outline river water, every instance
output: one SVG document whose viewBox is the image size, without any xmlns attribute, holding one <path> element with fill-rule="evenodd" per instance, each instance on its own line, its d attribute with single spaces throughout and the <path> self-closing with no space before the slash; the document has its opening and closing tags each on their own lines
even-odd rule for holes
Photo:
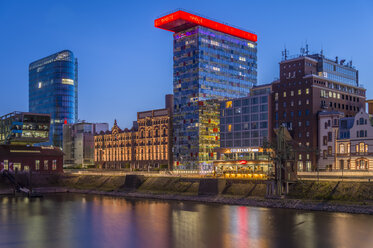
<svg viewBox="0 0 373 248">
<path fill-rule="evenodd" d="M 336 213 L 310 212 L 282 209 L 273 209 L 171 201 L 136 200 L 113 197 L 72 194 L 63 194 L 36 199 L 5 197 L 0 197 L 0 247 L 13 247 L 17 248 L 30 247 L 44 248 L 91 247 L 154 247 L 158 248 L 177 247 L 195 248 L 204 247 L 287 247 L 339 247 L 373 247 L 373 216 Z"/>
</svg>

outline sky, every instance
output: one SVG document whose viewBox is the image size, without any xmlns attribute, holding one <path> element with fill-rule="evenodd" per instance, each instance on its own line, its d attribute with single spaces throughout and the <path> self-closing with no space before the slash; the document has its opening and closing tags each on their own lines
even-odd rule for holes
<svg viewBox="0 0 373 248">
<path fill-rule="evenodd" d="M 172 33 L 154 27 L 154 20 L 178 8 L 182 8 L 227 23 L 255 32 L 258 36 L 258 84 L 270 83 L 278 77 L 282 51 L 285 47 L 292 54 L 299 54 L 301 47 L 308 43 L 310 52 L 319 52 L 322 48 L 326 57 L 353 60 L 353 64 L 359 71 L 359 81 L 367 90 L 367 99 L 373 98 L 373 13 L 373 1 L 369 0 L 344 1 L 324 0 L 303 1 L 277 0 L 208 1 L 196 0 L 183 1 L 175 0 L 139 1 L 90 0 L 85 1 L 73 0 L 56 1 L 0 0 L 0 115 L 15 111 L 28 111 L 28 66 L 31 62 L 65 49 L 71 50 L 78 59 L 79 67 L 79 119 L 91 122 L 107 122 L 111 126 L 116 118 L 121 128 L 130 128 L 138 112 L 164 107 L 164 95 L 172 92 L 172 70 L 173 66 L 172 47 Z"/>
</svg>

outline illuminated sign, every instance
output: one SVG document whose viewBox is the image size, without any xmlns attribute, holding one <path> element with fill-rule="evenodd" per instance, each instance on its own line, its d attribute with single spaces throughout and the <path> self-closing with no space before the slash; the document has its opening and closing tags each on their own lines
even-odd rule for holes
<svg viewBox="0 0 373 248">
<path fill-rule="evenodd" d="M 247 161 L 246 160 L 243 160 L 239 161 L 239 164 L 244 165 L 242 164 L 247 164 Z"/>
<path fill-rule="evenodd" d="M 205 27 L 224 33 L 237 37 L 241 38 L 255 42 L 257 41 L 257 35 L 217 22 L 195 15 L 180 10 L 160 18 L 156 19 L 154 22 L 155 27 L 163 29 L 170 31 L 175 32 L 181 31 L 198 25 Z"/>
<path fill-rule="evenodd" d="M 231 151 L 229 152 L 233 153 L 237 153 L 250 152 L 257 152 L 260 150 L 257 148 L 233 148 L 229 150 Z"/>
</svg>

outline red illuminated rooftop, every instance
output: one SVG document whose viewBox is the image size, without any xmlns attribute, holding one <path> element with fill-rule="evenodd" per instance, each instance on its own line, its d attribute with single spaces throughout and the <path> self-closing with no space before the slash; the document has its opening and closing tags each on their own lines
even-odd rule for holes
<svg viewBox="0 0 373 248">
<path fill-rule="evenodd" d="M 255 42 L 257 41 L 257 35 L 243 30 L 202 17 L 180 10 L 177 11 L 157 19 L 154 22 L 155 27 L 174 32 L 178 32 L 197 26 L 201 26 L 215 30 L 224 33 L 237 37 L 241 38 Z"/>
</svg>

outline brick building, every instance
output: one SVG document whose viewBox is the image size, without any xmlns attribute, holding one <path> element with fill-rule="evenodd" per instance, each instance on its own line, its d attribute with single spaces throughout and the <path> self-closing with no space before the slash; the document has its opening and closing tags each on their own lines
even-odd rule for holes
<svg viewBox="0 0 373 248">
<path fill-rule="evenodd" d="M 280 125 L 286 126 L 293 138 L 296 152 L 296 163 L 299 171 L 316 170 L 318 150 L 318 113 L 321 111 L 338 111 L 343 113 L 346 117 L 353 116 L 361 109 L 365 109 L 365 89 L 360 86 L 358 80 L 358 71 L 353 67 L 351 62 L 346 64 L 344 60 L 338 61 L 338 57 L 334 60 L 327 59 L 321 54 L 316 54 L 312 55 L 303 55 L 289 59 L 287 58 L 280 62 L 280 79 L 274 82 L 272 87 L 273 93 L 272 98 L 273 102 L 272 109 L 274 115 L 273 122 L 273 127 L 276 128 Z"/>
<path fill-rule="evenodd" d="M 137 169 L 160 168 L 166 168 L 171 169 L 172 165 L 172 114 L 172 103 L 171 94 L 166 97 L 166 108 L 162 109 L 140 112 L 137 113 L 137 121 L 131 129 L 120 129 L 115 121 L 113 128 L 109 131 L 98 134 L 94 136 L 95 148 L 95 162 L 100 168 L 109 169 L 119 169 L 128 168 Z"/>
<path fill-rule="evenodd" d="M 6 170 L 13 171 L 25 172 L 32 171 L 42 173 L 63 173 L 63 153 L 60 148 L 56 147 L 39 147 L 16 145 L 0 145 L 0 171 L 4 169 Z"/>
</svg>

